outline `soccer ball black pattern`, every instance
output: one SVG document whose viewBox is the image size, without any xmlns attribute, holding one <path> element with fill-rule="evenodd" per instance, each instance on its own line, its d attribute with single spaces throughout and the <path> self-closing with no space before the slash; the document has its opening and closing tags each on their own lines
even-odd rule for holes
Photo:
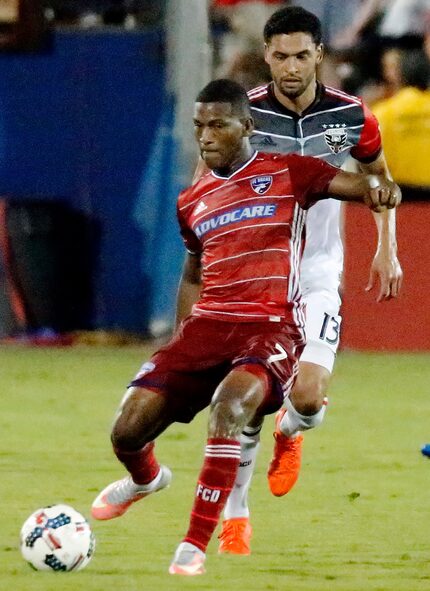
<svg viewBox="0 0 430 591">
<path fill-rule="evenodd" d="M 70 506 L 61 504 L 38 509 L 27 519 L 21 529 L 20 542 L 20 547 L 23 557 L 34 569 L 57 572 L 64 572 L 80 570 L 88 564 L 94 552 L 95 546 L 95 538 L 85 517 Z"/>
</svg>

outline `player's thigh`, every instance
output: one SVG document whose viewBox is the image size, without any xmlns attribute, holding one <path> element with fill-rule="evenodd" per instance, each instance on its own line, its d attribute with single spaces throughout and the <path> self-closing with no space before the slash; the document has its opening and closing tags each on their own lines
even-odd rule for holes
<svg viewBox="0 0 430 591">
<path fill-rule="evenodd" d="M 322 291 L 307 294 L 305 298 L 306 306 L 306 344 L 299 361 L 320 366 L 326 369 L 329 374 L 332 372 L 340 339 L 340 331 L 342 318 L 339 314 L 340 303 L 340 299 L 337 291 Z"/>
</svg>

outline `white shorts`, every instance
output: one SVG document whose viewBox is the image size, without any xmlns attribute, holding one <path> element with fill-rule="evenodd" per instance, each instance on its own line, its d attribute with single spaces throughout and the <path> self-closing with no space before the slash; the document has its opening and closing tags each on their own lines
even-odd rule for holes
<svg viewBox="0 0 430 591">
<path fill-rule="evenodd" d="M 320 291 L 306 294 L 303 299 L 306 304 L 306 341 L 307 343 L 301 356 L 299 361 L 307 361 L 321 366 L 325 368 L 331 373 L 333 368 L 340 337 L 340 328 L 342 319 L 339 312 L 341 302 L 337 291 Z"/>
</svg>

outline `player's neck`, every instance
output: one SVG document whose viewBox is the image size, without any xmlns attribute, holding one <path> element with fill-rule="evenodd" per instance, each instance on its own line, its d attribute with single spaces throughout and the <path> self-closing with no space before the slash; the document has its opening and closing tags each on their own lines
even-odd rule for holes
<svg viewBox="0 0 430 591">
<path fill-rule="evenodd" d="M 313 81 L 300 96 L 292 98 L 285 96 L 278 88 L 275 83 L 273 86 L 273 91 L 276 98 L 285 108 L 300 115 L 313 103 L 316 97 L 317 89 L 317 82 L 315 78 Z"/>
<path fill-rule="evenodd" d="M 220 168 L 213 169 L 218 176 L 227 177 L 231 176 L 233 174 L 251 159 L 255 152 L 251 145 L 245 145 L 233 162 L 227 166 Z"/>
</svg>

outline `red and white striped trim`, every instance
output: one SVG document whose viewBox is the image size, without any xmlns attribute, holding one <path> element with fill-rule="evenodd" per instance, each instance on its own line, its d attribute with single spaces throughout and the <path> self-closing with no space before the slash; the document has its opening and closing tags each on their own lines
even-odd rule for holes
<svg viewBox="0 0 430 591">
<path fill-rule="evenodd" d="M 218 234 L 204 241 L 205 246 L 212 241 L 217 239 L 222 236 L 233 233 L 249 229 L 249 228 L 258 227 L 258 228 L 266 226 L 289 226 L 290 224 L 286 222 L 281 222 L 277 223 L 264 223 L 254 224 L 243 226 L 226 231 Z"/>
<path fill-rule="evenodd" d="M 263 277 L 252 277 L 239 280 L 225 284 L 221 285 L 216 285 L 206 288 L 206 291 L 210 292 L 216 289 L 221 289 L 235 285 L 254 282 L 259 281 L 271 281 L 276 280 L 289 281 L 289 276 L 268 275 Z"/>
<path fill-rule="evenodd" d="M 240 442 L 236 442 L 231 444 L 210 444 L 206 445 L 205 452 L 205 457 L 212 457 L 227 458 L 240 459 Z"/>
<path fill-rule="evenodd" d="M 362 104 L 362 102 L 358 97 L 351 95 L 348 94 L 338 89 L 326 86 L 325 89 L 327 94 L 340 98 L 346 101 L 360 105 Z"/>
<path fill-rule="evenodd" d="M 264 96 L 268 94 L 268 85 L 266 84 L 267 85 L 262 85 L 248 91 L 248 97 L 251 102 L 256 99 Z"/>
<path fill-rule="evenodd" d="M 207 265 L 206 264 L 206 269 L 208 269 L 214 265 L 227 261 L 240 258 L 242 257 L 270 252 L 282 252 L 286 254 L 290 254 L 288 249 L 274 248 L 269 248 L 267 249 L 262 249 L 251 251 L 243 252 L 239 254 L 215 260 Z"/>
<path fill-rule="evenodd" d="M 251 313 L 245 313 L 233 312 L 210 310 L 203 309 L 194 304 L 193 309 L 193 314 L 199 313 L 201 317 L 202 316 L 211 316 L 215 315 L 224 316 L 230 316 L 244 318 L 257 318 L 267 322 L 280 322 L 283 317 L 279 316 L 270 315 L 266 313 L 257 314 Z M 240 302 L 240 305 L 243 305 L 243 302 Z M 255 305 L 255 303 L 252 304 Z"/>
</svg>

